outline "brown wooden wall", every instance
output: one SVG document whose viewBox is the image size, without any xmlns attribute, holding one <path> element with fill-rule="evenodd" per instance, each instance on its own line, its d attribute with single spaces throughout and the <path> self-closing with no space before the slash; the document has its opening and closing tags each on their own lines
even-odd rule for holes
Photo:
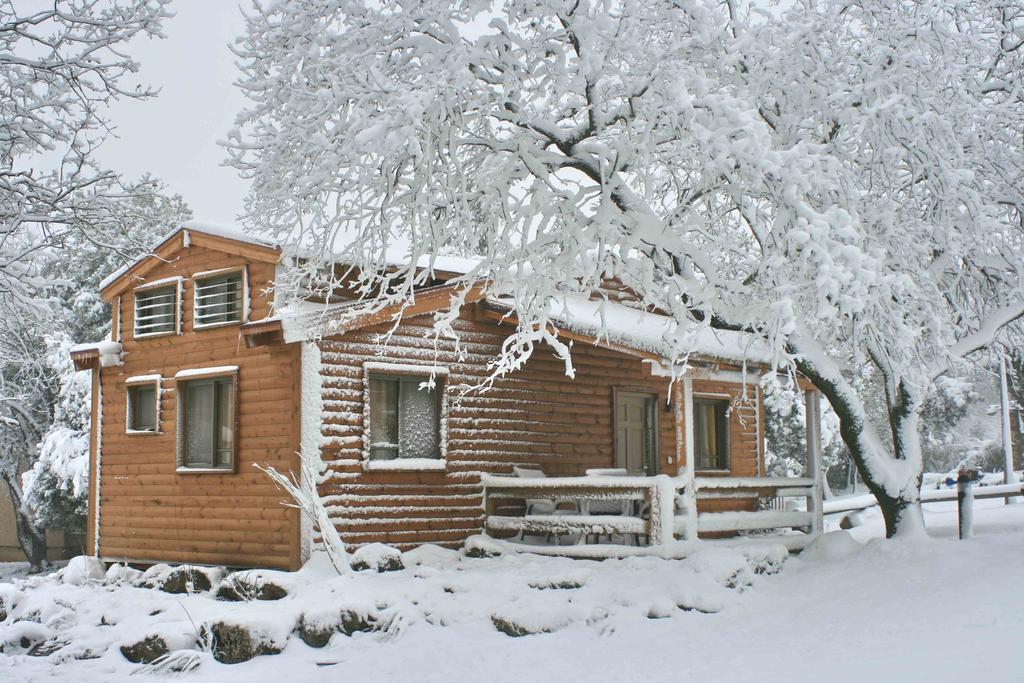
<svg viewBox="0 0 1024 683">
<path fill-rule="evenodd" d="M 563 363 L 541 348 L 520 372 L 497 380 L 489 391 L 456 398 L 460 387 L 475 384 L 486 376 L 486 363 L 497 355 L 508 328 L 487 320 L 476 320 L 469 310 L 457 322 L 464 358 L 456 357 L 453 342 L 439 342 L 437 361 L 449 369 L 447 467 L 445 471 L 384 472 L 363 470 L 363 364 L 366 360 L 427 365 L 435 360 L 434 341 L 428 338 L 429 315 L 402 322 L 384 349 L 377 343 L 378 335 L 390 328 L 386 324 L 321 341 L 325 412 L 323 459 L 331 464 L 332 478 L 321 488 L 344 539 L 352 545 L 383 541 L 404 548 L 426 542 L 458 547 L 469 535 L 481 532 L 483 518 L 479 472 L 508 473 L 513 465 L 537 465 L 550 476 L 583 474 L 586 469 L 613 466 L 612 388 L 655 392 L 664 408 L 669 388 L 667 378 L 653 376 L 641 359 L 578 342 L 572 348 L 576 379 L 566 377 Z M 758 413 L 752 402 L 732 411 L 732 476 L 753 476 L 758 473 Z M 659 440 L 662 472 L 676 475 L 674 412 L 659 410 Z M 694 393 L 739 393 L 739 386 L 694 380 Z"/>
<path fill-rule="evenodd" d="M 282 506 L 282 493 L 254 464 L 268 464 L 282 471 L 295 467 L 299 436 L 299 344 L 245 348 L 236 325 L 203 330 L 192 330 L 193 282 L 184 281 L 182 334 L 133 340 L 133 298 L 130 290 L 121 297 L 124 365 L 102 369 L 102 420 L 100 516 L 100 556 L 109 560 L 164 561 L 294 568 L 299 567 L 298 514 Z M 173 377 L 181 369 L 239 365 L 236 473 L 176 473 L 176 440 L 177 396 Z M 250 287 L 250 320 L 267 316 L 269 303 L 263 290 L 274 277 L 274 265 L 194 245 L 146 275 L 144 282 L 247 264 Z M 163 375 L 159 435 L 129 435 L 125 433 L 126 377 L 153 374 Z"/>
</svg>

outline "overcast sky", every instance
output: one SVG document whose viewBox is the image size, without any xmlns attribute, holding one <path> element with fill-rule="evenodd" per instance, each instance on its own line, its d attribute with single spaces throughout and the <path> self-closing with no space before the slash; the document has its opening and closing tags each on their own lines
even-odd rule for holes
<svg viewBox="0 0 1024 683">
<path fill-rule="evenodd" d="M 165 40 L 141 40 L 133 44 L 131 52 L 141 63 L 140 81 L 160 89 L 160 95 L 152 100 L 119 102 L 109 113 L 117 128 L 117 137 L 107 141 L 99 156 L 102 162 L 133 180 L 147 171 L 163 180 L 171 193 L 180 193 L 192 208 L 197 219 L 233 223 L 241 211 L 246 185 L 234 170 L 220 166 L 226 156 L 216 140 L 224 138 L 244 100 L 233 84 L 237 74 L 234 57 L 226 47 L 242 32 L 243 22 L 236 0 L 178 0 L 171 6 L 176 15 L 164 24 Z"/>
</svg>

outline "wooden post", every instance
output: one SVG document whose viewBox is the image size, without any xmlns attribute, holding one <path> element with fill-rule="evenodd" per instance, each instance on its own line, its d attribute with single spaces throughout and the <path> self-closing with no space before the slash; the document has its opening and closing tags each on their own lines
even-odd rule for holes
<svg viewBox="0 0 1024 683">
<path fill-rule="evenodd" d="M 963 540 L 971 537 L 973 526 L 973 480 L 962 469 L 957 481 L 958 538 Z"/>
<path fill-rule="evenodd" d="M 87 510 L 86 553 L 97 556 L 99 547 L 98 536 L 99 474 L 97 464 L 101 434 L 100 416 L 102 407 L 100 368 L 98 364 L 91 371 L 92 376 L 91 409 L 89 451 L 89 481 Z"/>
<path fill-rule="evenodd" d="M 657 548 L 663 545 L 664 537 L 664 530 L 661 523 L 661 491 L 656 481 L 652 479 L 648 491 L 648 500 L 650 512 L 648 522 L 648 543 L 651 548 Z"/>
<path fill-rule="evenodd" d="M 806 476 L 812 478 L 814 482 L 811 496 L 806 499 L 807 511 L 813 513 L 810 531 L 812 535 L 819 535 L 823 530 L 823 509 L 822 505 L 823 487 L 823 475 L 821 465 L 820 399 L 820 393 L 815 390 L 807 390 L 805 394 L 805 412 L 807 449 L 806 470 Z"/>
<path fill-rule="evenodd" d="M 660 474 L 650 479 L 648 494 L 650 509 L 650 516 L 648 524 L 649 547 L 661 550 L 655 551 L 667 556 L 671 544 L 674 540 L 675 514 L 675 483 L 672 478 L 664 474 Z"/>
<path fill-rule="evenodd" d="M 685 540 L 696 540 L 698 536 L 697 492 L 695 474 L 695 448 L 693 392 L 692 379 L 686 376 L 683 380 L 683 406 L 687 486 L 684 498 L 686 506 L 686 532 L 684 536 Z"/>
</svg>

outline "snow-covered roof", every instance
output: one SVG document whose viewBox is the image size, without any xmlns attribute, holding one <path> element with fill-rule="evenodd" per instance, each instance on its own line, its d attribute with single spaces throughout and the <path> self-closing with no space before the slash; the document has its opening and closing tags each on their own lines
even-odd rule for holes
<svg viewBox="0 0 1024 683">
<path fill-rule="evenodd" d="M 236 226 L 197 220 L 190 220 L 176 227 L 157 240 L 154 247 L 163 244 L 182 231 L 196 232 L 237 241 L 276 250 L 283 255 L 312 259 L 321 258 L 323 254 L 310 245 L 303 245 L 301 238 L 296 238 L 295 243 L 286 246 L 284 242 L 253 233 L 247 232 Z M 478 263 L 477 259 L 454 256 L 439 255 L 434 257 L 424 256 L 417 259 L 417 268 L 432 268 L 432 270 L 461 274 L 471 271 Z M 397 244 L 385 253 L 384 266 L 403 266 L 409 262 L 407 245 Z M 151 255 L 147 254 L 132 262 L 126 264 L 104 278 L 99 285 L 101 290 L 106 288 L 125 274 L 138 263 Z"/>
<path fill-rule="evenodd" d="M 553 301 L 550 307 L 550 316 L 562 328 L 612 343 L 670 358 L 680 349 L 704 357 L 734 362 L 749 361 L 766 364 L 771 361 L 770 349 L 755 336 L 747 333 L 714 330 L 697 324 L 681 328 L 671 318 L 611 301 L 590 299 L 581 295 L 570 294 Z M 330 305 L 316 304 L 293 306 L 277 313 L 283 324 L 287 342 L 308 337 L 313 329 L 322 334 L 330 334 L 332 326 L 341 331 L 346 308 L 355 308 L 351 302 Z M 246 232 L 234 226 L 192 220 L 184 223 L 163 237 L 158 244 L 162 244 L 181 231 L 192 231 L 234 240 L 285 252 L 280 242 L 266 237 Z M 417 267 L 458 274 L 470 273 L 479 265 L 479 259 L 445 255 L 423 256 L 417 259 Z M 386 253 L 385 266 L 403 266 L 409 262 L 407 246 L 397 245 Z M 103 290 L 130 270 L 137 261 L 119 269 L 105 278 L 99 286 Z M 301 246 L 287 249 L 287 254 L 301 256 L 302 250 Z M 510 301 L 500 298 L 491 301 L 509 306 Z"/>
<path fill-rule="evenodd" d="M 706 358 L 739 363 L 746 362 L 771 363 L 771 349 L 761 340 L 751 333 L 715 330 L 695 323 L 682 328 L 671 318 L 608 300 L 595 300 L 579 295 L 569 294 L 554 300 L 549 307 L 549 314 L 556 325 L 568 331 L 579 333 L 604 341 L 670 358 L 679 350 Z M 511 305 L 510 301 L 499 298 L 492 301 L 504 305 Z"/>
<path fill-rule="evenodd" d="M 107 367 L 121 364 L 122 343 L 110 340 L 104 340 L 97 343 L 77 344 L 70 347 L 69 352 L 75 360 L 76 369 L 85 369 L 85 366 L 80 367 L 83 356 L 87 358 L 91 357 L 97 359 L 101 367 Z"/>
</svg>

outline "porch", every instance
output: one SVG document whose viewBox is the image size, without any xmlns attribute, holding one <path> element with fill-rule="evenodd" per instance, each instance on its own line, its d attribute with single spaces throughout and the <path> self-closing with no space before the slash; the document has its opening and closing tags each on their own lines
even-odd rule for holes
<svg viewBox="0 0 1024 683">
<path fill-rule="evenodd" d="M 807 434 L 807 465 L 804 477 L 728 476 L 702 476 L 694 468 L 695 457 L 685 457 L 678 475 L 630 476 L 623 471 L 593 470 L 586 476 L 524 476 L 481 474 L 486 540 L 498 542 L 504 549 L 573 557 L 609 557 L 635 555 L 672 555 L 675 541 L 714 540 L 726 543 L 770 542 L 782 544 L 793 552 L 802 549 L 823 531 L 823 489 L 820 463 L 819 394 L 809 390 L 805 395 Z M 692 420 L 684 420 L 686 453 L 693 453 Z"/>
</svg>

